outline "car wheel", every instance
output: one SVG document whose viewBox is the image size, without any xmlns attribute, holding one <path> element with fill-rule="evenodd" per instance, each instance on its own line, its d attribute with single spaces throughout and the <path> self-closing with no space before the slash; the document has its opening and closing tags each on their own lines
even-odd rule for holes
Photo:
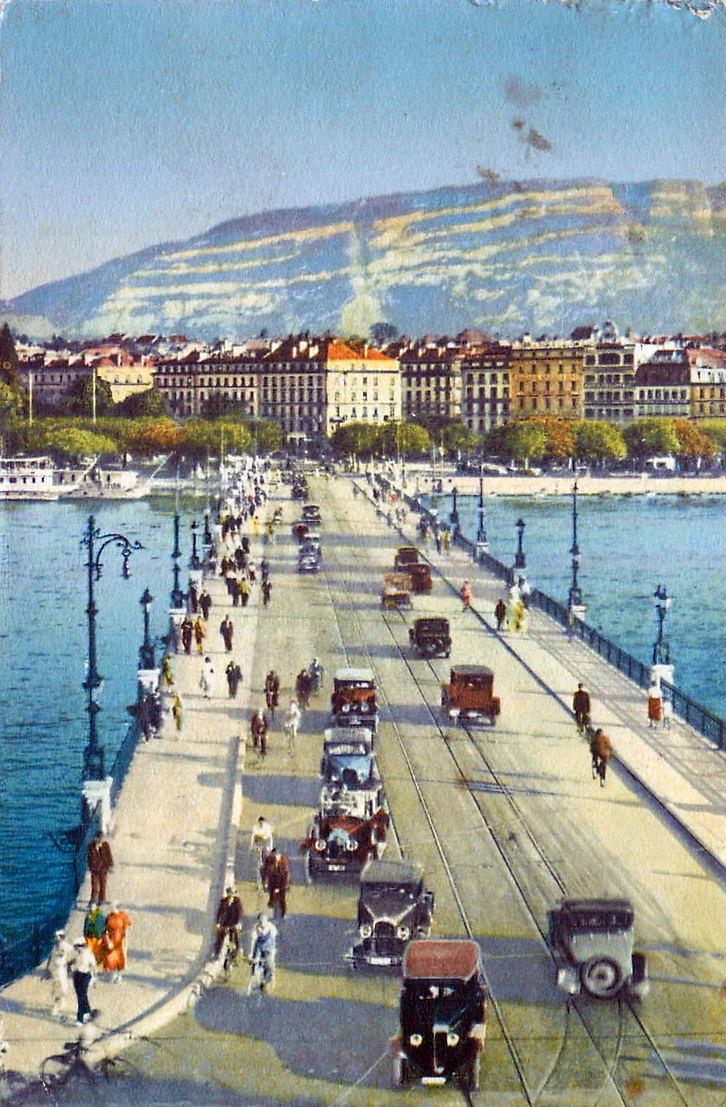
<svg viewBox="0 0 726 1107">
<path fill-rule="evenodd" d="M 406 1084 L 408 1077 L 408 1066 L 405 1058 L 400 1055 L 394 1055 L 392 1058 L 392 1082 L 394 1086 L 400 1087 Z"/>
<path fill-rule="evenodd" d="M 593 957 L 582 965 L 580 971 L 581 981 L 584 988 L 589 994 L 597 998 L 608 998 L 614 996 L 622 984 L 623 976 L 621 968 L 616 961 L 606 957 Z"/>
</svg>

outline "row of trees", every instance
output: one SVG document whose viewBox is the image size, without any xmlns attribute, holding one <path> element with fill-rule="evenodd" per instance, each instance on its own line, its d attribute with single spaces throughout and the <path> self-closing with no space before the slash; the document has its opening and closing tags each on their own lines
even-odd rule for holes
<svg viewBox="0 0 726 1107">
<path fill-rule="evenodd" d="M 413 456 L 425 454 L 433 447 L 440 447 L 448 455 L 474 453 L 510 459 L 519 464 L 561 464 L 572 458 L 597 467 L 622 461 L 627 457 L 641 460 L 653 456 L 672 455 L 678 457 L 684 465 L 709 460 L 726 449 L 726 420 L 714 420 L 697 424 L 685 419 L 648 418 L 636 421 L 622 429 L 608 422 L 593 420 L 568 420 L 542 416 L 500 425 L 480 437 L 460 422 L 441 418 L 379 426 L 363 423 L 349 423 L 337 429 L 331 441 L 336 452 L 364 457 L 380 454 Z"/>
</svg>

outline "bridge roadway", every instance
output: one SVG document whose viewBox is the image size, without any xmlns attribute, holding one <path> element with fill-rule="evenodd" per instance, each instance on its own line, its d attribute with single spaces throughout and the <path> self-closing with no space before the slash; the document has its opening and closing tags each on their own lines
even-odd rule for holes
<svg viewBox="0 0 726 1107">
<path fill-rule="evenodd" d="M 342 958 L 355 937 L 356 888 L 347 885 L 305 884 L 298 847 L 316 804 L 320 747 L 333 669 L 344 664 L 371 665 L 377 674 L 382 700 L 379 759 L 394 824 L 388 853 L 419 860 L 436 895 L 435 936 L 473 935 L 480 943 L 493 999 L 478 1103 L 608 1107 L 620 1104 L 720 1106 L 726 1085 L 723 995 L 724 901 L 718 855 L 724 758 L 686 728 L 676 724 L 662 758 L 643 723 L 643 694 L 536 612 L 527 638 L 494 635 L 472 612 L 463 613 L 455 591 L 465 574 L 475 581 L 475 601 L 488 622 L 500 586 L 458 555 L 430 559 L 443 574 L 407 615 L 379 610 L 380 587 L 399 537 L 346 480 L 312 482 L 323 509 L 324 572 L 304 579 L 295 574 L 296 544 L 288 529 L 298 510 L 282 486 L 284 525 L 266 552 L 273 566 L 273 600 L 269 609 L 231 609 L 244 676 L 243 696 L 234 706 L 221 695 L 207 702 L 198 694 L 199 659 L 179 657 L 176 675 L 187 705 L 184 741 L 152 743 L 137 754 L 117 811 L 115 887 L 134 916 L 129 979 L 116 989 L 100 984 L 101 1029 L 141 1037 L 126 1054 L 146 1075 L 127 1092 L 133 1103 L 310 1104 L 462 1103 L 456 1088 L 393 1092 L 389 1086 L 387 1040 L 396 1031 L 398 982 L 390 977 L 350 974 Z M 262 1001 L 247 999 L 245 966 L 204 993 L 194 1009 L 160 1026 L 180 1004 L 163 1003 L 203 961 L 225 860 L 237 731 L 245 736 L 249 709 L 262 702 L 263 675 L 274 665 L 289 696 L 296 673 L 317 653 L 326 667 L 325 689 L 305 714 L 294 757 L 285 753 L 278 719 L 272 730 L 270 754 L 262 764 L 247 748 L 242 779 L 243 801 L 234 867 L 248 920 L 265 902 L 255 887 L 248 846 L 250 826 L 261 811 L 271 819 L 294 870 L 289 916 L 282 924 L 276 988 Z M 648 952 L 653 991 L 640 1008 L 577 999 L 570 1007 L 554 986 L 555 969 L 543 938 L 546 910 L 562 895 L 628 895 L 635 903 L 638 944 Z M 438 700 L 449 662 L 411 659 L 407 631 L 413 616 L 426 612 L 445 614 L 452 622 L 453 662 L 484 662 L 494 669 L 503 712 L 496 729 L 471 732 L 443 723 Z M 48 985 L 29 976 L 2 995 L 12 1053 L 29 1069 L 67 1034 L 45 1015 Z M 566 706 L 581 675 L 595 694 L 594 722 L 604 724 L 628 764 L 614 767 L 603 790 L 592 781 L 586 744 L 577 734 Z M 220 671 L 226 661 L 215 628 L 228 603 L 221 581 L 214 580 L 210 651 Z M 161 851 L 151 867 L 143 863 L 151 839 Z M 668 792 L 669 815 L 652 793 Z M 164 809 L 174 779 L 173 805 Z"/>
<path fill-rule="evenodd" d="M 457 1089 L 395 1092 L 389 1089 L 387 1042 L 396 1030 L 398 983 L 388 977 L 350 974 L 342 956 L 354 939 L 356 888 L 332 884 L 305 885 L 298 849 L 314 808 L 322 731 L 326 723 L 331 671 L 343 664 L 372 666 L 379 682 L 382 710 L 378 755 L 394 824 L 390 853 L 421 861 L 436 897 L 435 936 L 473 935 L 480 943 L 493 999 L 478 1104 L 623 1105 L 717 1107 L 725 1087 L 723 994 L 724 902 L 719 870 L 628 771 L 615 766 L 603 790 L 591 779 L 589 753 L 566 708 L 577 676 L 561 660 L 571 644 L 544 622 L 553 644 L 504 638 L 487 631 L 472 613 L 464 613 L 451 585 L 437 577 L 432 595 L 415 598 L 412 614 L 380 611 L 382 573 L 391 567 L 395 535 L 346 481 L 319 482 L 313 486 L 323 510 L 324 571 L 315 578 L 295 574 L 296 544 L 288 531 L 297 506 L 285 504 L 285 525 L 268 554 L 273 565 L 273 605 L 262 614 L 252 676 L 252 702 L 259 702 L 265 672 L 276 666 L 289 694 L 296 673 L 316 653 L 326 667 L 326 688 L 305 714 L 294 758 L 286 756 L 279 728 L 272 731 L 270 755 L 262 765 L 248 754 L 236 873 L 248 915 L 265 903 L 254 887 L 246 835 L 260 811 L 271 819 L 294 866 L 289 916 L 282 925 L 275 993 L 260 1003 L 245 998 L 245 970 L 202 998 L 192 1019 L 177 1020 L 155 1042 L 164 1049 L 137 1046 L 134 1055 L 158 1076 L 183 1072 L 191 1082 L 204 1072 L 251 1103 L 462 1103 Z M 579 999 L 569 1006 L 554 985 L 554 966 L 544 941 L 545 913 L 562 895 L 628 895 L 635 904 L 638 944 L 648 952 L 653 991 L 641 1008 Z M 406 628 L 422 612 L 445 614 L 452 621 L 453 661 L 486 663 L 494 669 L 503 712 L 496 729 L 471 732 L 443 723 L 438 700 L 449 662 L 411 659 Z M 594 721 L 606 723 L 616 745 L 642 729 L 643 695 L 630 694 L 630 702 L 596 701 Z M 606 688 L 612 673 L 585 649 L 590 684 Z M 490 611 L 498 585 L 478 574 L 476 588 Z M 460 563 L 443 558 L 440 565 L 456 586 L 463 575 Z M 705 749 L 713 775 L 723 757 Z M 711 833 L 710 803 L 700 800 Z M 665 778 L 677 798 L 670 766 Z"/>
</svg>

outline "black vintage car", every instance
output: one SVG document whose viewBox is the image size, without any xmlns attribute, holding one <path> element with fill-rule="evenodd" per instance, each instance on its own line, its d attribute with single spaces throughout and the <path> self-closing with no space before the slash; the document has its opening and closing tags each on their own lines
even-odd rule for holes
<svg viewBox="0 0 726 1107">
<path fill-rule="evenodd" d="M 381 782 L 375 755 L 372 750 L 372 731 L 362 728 L 337 727 L 325 730 L 320 772 L 323 782 L 343 784 L 349 789 L 370 787 L 373 782 Z"/>
<path fill-rule="evenodd" d="M 415 620 L 413 627 L 409 629 L 409 637 L 412 648 L 421 657 L 443 656 L 449 658 L 451 650 L 451 641 L 449 623 L 447 619 L 442 617 L 420 617 Z"/>
<path fill-rule="evenodd" d="M 442 1085 L 453 1078 L 468 1091 L 478 1090 L 480 1080 L 480 1065 L 485 1036 L 487 991 L 484 980 L 479 947 L 476 942 L 468 940 L 427 940 L 411 940 L 404 953 L 402 989 L 400 999 L 400 1034 L 391 1042 L 393 1083 L 400 1086 L 414 1080 L 425 1085 Z"/>
<path fill-rule="evenodd" d="M 378 809 L 369 817 L 337 812 L 324 808 L 315 814 L 307 836 L 300 844 L 300 849 L 304 856 L 305 877 L 309 884 L 317 878 L 331 876 L 337 878 L 358 877 L 365 864 L 372 858 L 380 855 L 385 849 L 389 817 L 385 808 Z"/>
<path fill-rule="evenodd" d="M 360 939 L 345 956 L 354 969 L 369 966 L 400 967 L 406 945 L 411 939 L 426 938 L 430 932 L 434 906 L 434 895 L 425 887 L 422 867 L 416 863 L 372 860 L 361 873 L 357 917 Z"/>
<path fill-rule="evenodd" d="M 309 524 L 319 525 L 321 522 L 321 513 L 319 505 L 312 503 L 304 503 L 302 510 L 302 519 Z"/>
<path fill-rule="evenodd" d="M 576 995 L 583 991 L 599 999 L 613 998 L 622 991 L 631 999 L 642 999 L 649 991 L 645 954 L 634 950 L 634 911 L 630 901 L 623 899 L 567 899 L 548 914 L 549 939 L 557 965 L 557 985 L 569 995 Z"/>
</svg>

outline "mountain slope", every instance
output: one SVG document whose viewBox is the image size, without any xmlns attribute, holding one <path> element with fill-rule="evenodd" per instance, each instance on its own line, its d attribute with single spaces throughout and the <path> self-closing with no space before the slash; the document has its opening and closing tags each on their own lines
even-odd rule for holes
<svg viewBox="0 0 726 1107">
<path fill-rule="evenodd" d="M 267 212 L 226 222 L 184 242 L 166 243 L 110 262 L 93 271 L 35 288 L 3 306 L 15 315 L 44 316 L 57 330 L 70 334 L 177 332 L 207 338 L 304 329 L 365 332 L 372 322 L 388 320 L 407 333 L 449 332 L 473 325 L 511 335 L 524 330 L 566 333 L 577 324 L 609 317 L 643 332 L 688 331 L 726 327 L 723 257 L 726 193 L 723 186 L 710 189 L 695 181 L 662 180 L 635 184 L 614 184 L 595 180 L 537 181 L 489 183 L 386 196 L 335 205 Z"/>
</svg>

